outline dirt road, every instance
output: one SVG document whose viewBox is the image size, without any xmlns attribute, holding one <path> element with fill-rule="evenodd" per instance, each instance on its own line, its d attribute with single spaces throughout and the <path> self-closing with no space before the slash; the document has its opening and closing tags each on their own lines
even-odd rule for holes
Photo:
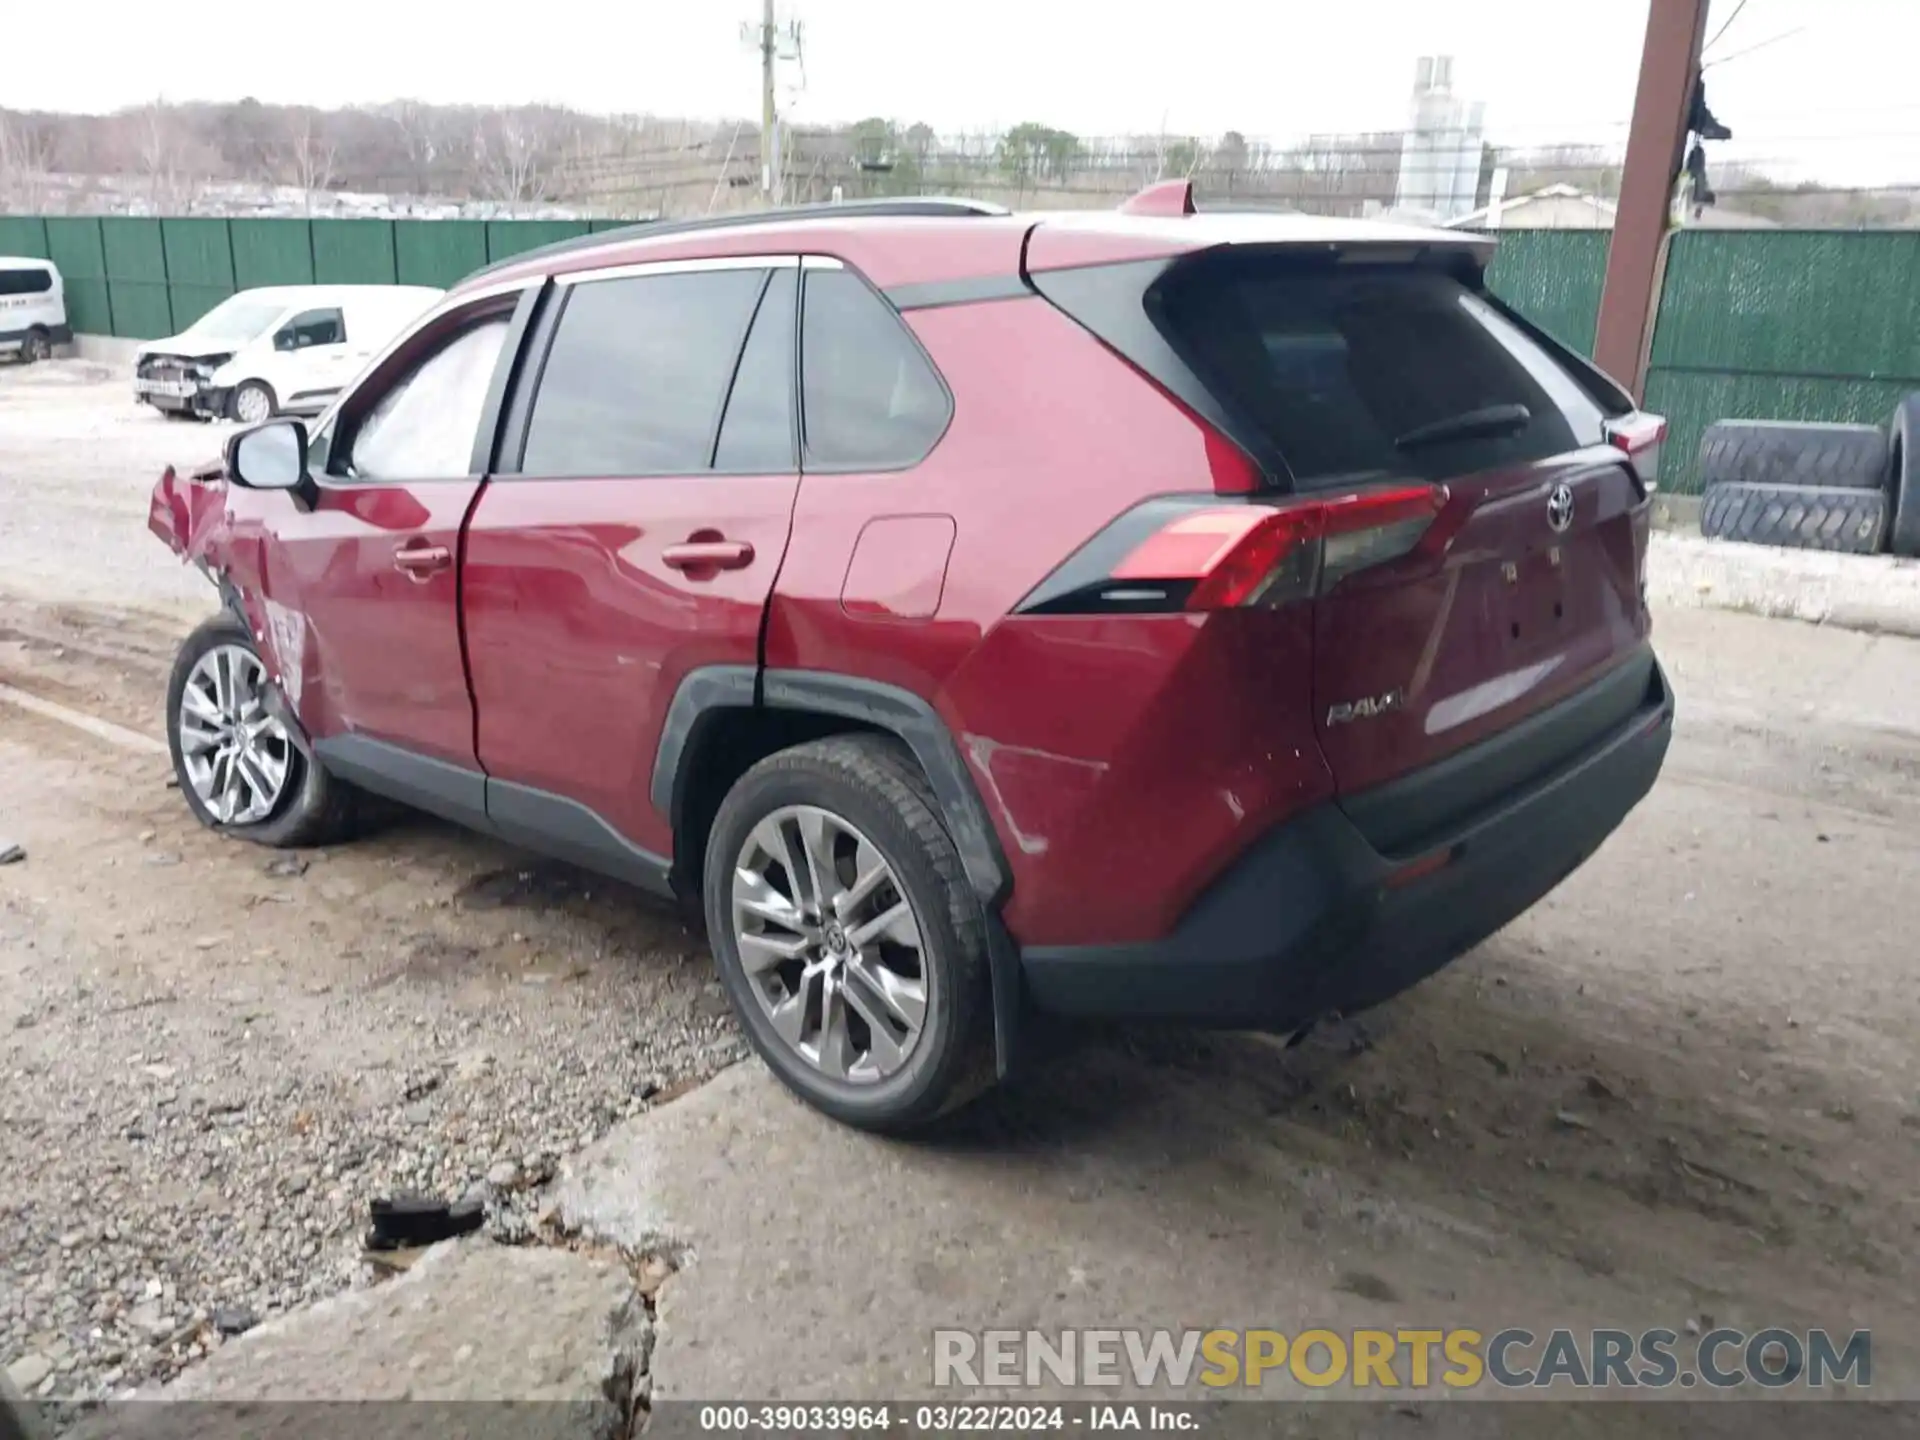
<svg viewBox="0 0 1920 1440">
<path fill-rule="evenodd" d="M 698 1263 L 668 1283 L 655 1374 L 665 1394 L 888 1395 L 924 1391 L 933 1325 L 1455 1324 L 1872 1326 L 1876 1391 L 1920 1396 L 1920 1208 L 1920 963 L 1911 900 L 1920 865 L 1920 643 L 1704 611 L 1662 611 L 1657 634 L 1680 697 L 1679 733 L 1660 787 L 1599 856 L 1547 902 L 1447 972 L 1376 1014 L 1286 1052 L 1256 1037 L 1086 1036 L 937 1143 L 888 1147 L 834 1129 L 786 1101 L 750 1066 L 648 1117 L 632 1119 L 741 1053 L 700 940 L 642 898 L 422 819 L 288 871 L 194 827 L 158 759 L 0 702 L 0 832 L 29 851 L 0 874 L 0 1363 L 32 1358 L 47 1394 L 93 1395 L 180 1367 L 245 1320 L 354 1281 L 365 1199 L 401 1183 L 456 1193 L 493 1171 L 510 1234 L 564 1156 L 611 1225 L 639 1199 L 693 1241 Z M 147 476 L 115 468 L 153 435 L 60 461 L 0 393 L 0 682 L 154 736 L 165 666 L 195 594 L 140 528 Z M 14 521 L 28 514 L 38 531 L 93 524 L 106 566 L 39 554 Z M 12 486 L 25 456 L 45 494 Z"/>
</svg>

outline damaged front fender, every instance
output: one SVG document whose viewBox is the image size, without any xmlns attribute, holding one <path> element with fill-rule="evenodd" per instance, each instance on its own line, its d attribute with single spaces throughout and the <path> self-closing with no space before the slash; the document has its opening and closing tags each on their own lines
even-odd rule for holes
<svg viewBox="0 0 1920 1440">
<path fill-rule="evenodd" d="M 231 486 L 223 460 L 215 460 L 185 474 L 168 465 L 152 491 L 147 528 L 182 560 L 197 567 L 220 593 L 223 602 L 241 614 L 259 637 L 267 619 L 262 604 L 267 592 L 265 554 L 273 529 L 269 506 L 282 498 Z"/>
<path fill-rule="evenodd" d="M 183 476 L 171 465 L 167 466 L 152 492 L 147 528 L 183 560 L 200 565 L 203 571 L 219 561 L 210 554 L 230 529 L 224 464 L 217 461 Z"/>
<path fill-rule="evenodd" d="M 269 596 L 265 566 L 270 530 L 264 511 L 276 498 L 230 487 L 223 462 L 215 461 L 184 475 L 169 465 L 153 488 L 147 528 L 184 561 L 197 567 L 220 594 L 221 601 L 249 628 L 271 681 L 274 700 L 286 709 L 280 717 L 304 750 L 304 732 L 294 717 L 301 700 L 306 638 L 303 617 Z"/>
</svg>

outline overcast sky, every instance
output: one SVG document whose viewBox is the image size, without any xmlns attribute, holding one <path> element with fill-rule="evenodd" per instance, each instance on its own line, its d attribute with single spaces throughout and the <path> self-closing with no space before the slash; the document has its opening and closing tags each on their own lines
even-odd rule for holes
<svg viewBox="0 0 1920 1440">
<path fill-rule="evenodd" d="M 1454 54 L 1457 92 L 1486 101 L 1490 139 L 1510 145 L 1625 136 L 1648 0 L 1180 0 L 1157 4 L 1085 0 L 781 0 L 782 14 L 803 21 L 805 67 L 784 66 L 783 103 L 797 121 L 846 121 L 877 114 L 951 130 L 985 130 L 1034 119 L 1087 135 L 1157 131 L 1211 135 L 1232 127 L 1257 138 L 1401 126 L 1417 55 Z M 410 98 L 487 103 L 547 101 L 596 110 L 710 117 L 758 115 L 758 64 L 739 34 L 760 0 L 560 0 L 484 5 L 433 0 L 348 0 L 243 6 L 244 23 L 165 23 L 154 0 L 75 0 L 45 13 L 68 38 L 55 64 L 10 64 L 0 104 L 101 111 L 158 97 L 342 104 Z M 1740 154 L 1855 183 L 1920 174 L 1920 0 L 1748 0 L 1710 56 L 1729 58 L 1707 76 L 1713 108 L 1737 133 Z M 1742 0 L 1713 0 L 1710 36 Z M 1787 34 L 1747 57 L 1734 53 Z"/>
</svg>

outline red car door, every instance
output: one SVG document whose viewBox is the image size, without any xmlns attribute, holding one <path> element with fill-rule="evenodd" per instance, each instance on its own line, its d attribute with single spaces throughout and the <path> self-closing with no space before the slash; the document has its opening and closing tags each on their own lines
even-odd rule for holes
<svg viewBox="0 0 1920 1440">
<path fill-rule="evenodd" d="M 670 858 L 673 837 L 648 797 L 652 768 L 667 709 L 686 674 L 707 665 L 757 665 L 762 616 L 787 544 L 798 481 L 794 448 L 793 365 L 797 261 L 757 259 L 679 262 L 559 278 L 521 374 L 538 376 L 538 392 L 512 399 L 501 470 L 483 490 L 469 523 L 463 570 L 464 614 L 480 761 L 488 776 L 488 814 L 505 833 L 538 829 L 544 847 L 605 868 L 607 848 L 638 847 L 646 860 Z"/>
<path fill-rule="evenodd" d="M 409 339 L 354 394 L 316 438 L 311 463 L 318 493 L 310 511 L 289 508 L 272 527 L 265 552 L 265 607 L 297 714 L 323 751 L 349 739 L 375 741 L 472 769 L 475 765 L 472 709 L 461 648 L 456 571 L 461 527 L 481 483 L 475 443 L 517 298 L 510 295 L 448 314 Z M 328 757 L 349 772 L 358 756 Z"/>
</svg>

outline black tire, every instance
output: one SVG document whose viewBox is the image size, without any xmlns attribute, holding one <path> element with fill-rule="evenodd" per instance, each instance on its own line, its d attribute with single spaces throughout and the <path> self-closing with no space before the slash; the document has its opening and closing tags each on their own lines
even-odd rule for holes
<svg viewBox="0 0 1920 1440">
<path fill-rule="evenodd" d="M 780 1081 L 805 1102 L 840 1122 L 868 1131 L 899 1134 L 918 1129 L 977 1097 L 994 1083 L 991 997 L 984 917 L 922 773 L 905 747 L 887 737 L 859 735 L 833 738 L 784 750 L 755 765 L 735 784 L 721 805 L 708 837 L 703 892 L 708 932 L 721 979 L 752 1045 Z M 852 823 L 876 846 L 896 876 L 919 927 L 927 987 L 927 1014 L 919 1037 L 898 1073 L 859 1085 L 827 1076 L 799 1056 L 773 1028 L 743 969 L 731 912 L 732 871 L 753 828 L 775 810 L 791 805 L 819 806 Z"/>
<path fill-rule="evenodd" d="M 22 1395 L 4 1371 L 0 1369 L 0 1440 L 43 1440 L 47 1433 L 35 1402 Z"/>
<path fill-rule="evenodd" d="M 183 759 L 180 729 L 183 697 L 193 665 L 210 650 L 223 645 L 238 646 L 258 656 L 258 650 L 246 626 L 229 613 L 221 613 L 198 626 L 181 645 L 174 664 L 167 692 L 167 728 L 169 748 L 180 791 L 193 814 L 204 826 L 258 844 L 279 848 L 294 848 L 334 843 L 349 837 L 356 828 L 362 797 L 351 785 L 335 777 L 293 748 L 286 785 L 272 812 L 260 821 L 242 824 L 223 824 L 197 795 Z"/>
<path fill-rule="evenodd" d="M 21 363 L 29 365 L 50 359 L 52 354 L 51 335 L 42 327 L 36 326 L 29 329 L 18 352 Z"/>
<path fill-rule="evenodd" d="M 251 392 L 256 393 L 264 398 L 266 409 L 265 415 L 247 423 L 262 423 L 275 417 L 279 412 L 277 397 L 269 384 L 259 380 L 246 380 L 235 388 L 228 401 L 228 415 L 232 420 L 241 421 L 241 397 Z"/>
<path fill-rule="evenodd" d="M 1877 426 L 1744 420 L 1721 420 L 1708 427 L 1700 445 L 1699 469 L 1703 491 L 1727 483 L 1840 489 L 1875 489 L 1884 484 L 1888 461 L 1888 434 Z"/>
<path fill-rule="evenodd" d="M 1894 555 L 1920 559 L 1920 390 L 1907 395 L 1895 410 L 1889 425 L 1890 453 L 1888 493 L 1892 511 L 1888 528 L 1887 547 Z"/>
<path fill-rule="evenodd" d="M 1878 489 L 1838 489 L 1798 486 L 1778 486 L 1725 482 L 1706 492 L 1701 509 L 1701 533 L 1709 537 L 1778 547 L 1862 554 L 1879 554 L 1885 539 L 1888 507 L 1885 493 Z"/>
</svg>

